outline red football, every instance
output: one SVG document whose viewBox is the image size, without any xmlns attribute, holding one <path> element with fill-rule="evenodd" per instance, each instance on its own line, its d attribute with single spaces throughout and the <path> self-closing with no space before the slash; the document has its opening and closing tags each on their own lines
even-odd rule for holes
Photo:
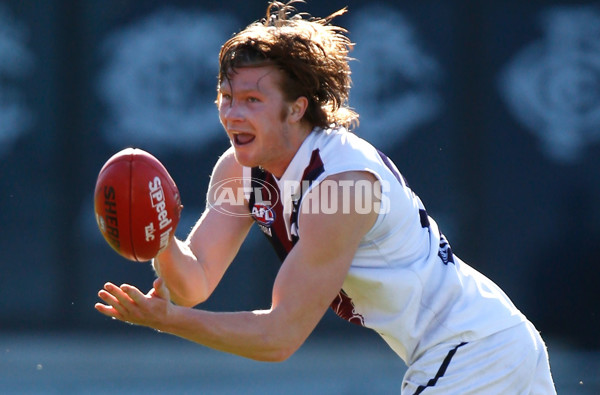
<svg viewBox="0 0 600 395">
<path fill-rule="evenodd" d="M 127 148 L 112 156 L 100 170 L 95 189 L 94 204 L 96 220 L 102 234 L 110 246 L 122 256 L 133 261 L 147 261 L 152 259 L 167 245 L 179 222 L 182 206 L 177 186 L 162 163 L 149 153 L 139 149 Z"/>
</svg>

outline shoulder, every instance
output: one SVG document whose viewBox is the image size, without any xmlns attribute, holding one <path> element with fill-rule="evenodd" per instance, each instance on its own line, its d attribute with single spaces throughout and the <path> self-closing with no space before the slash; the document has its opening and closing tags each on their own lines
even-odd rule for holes
<svg viewBox="0 0 600 395">
<path fill-rule="evenodd" d="M 236 185 L 234 181 L 243 179 L 243 167 L 236 161 L 234 151 L 230 148 L 221 155 L 214 166 L 211 174 L 207 197 L 207 202 L 211 203 L 214 198 L 214 194 L 218 192 L 221 187 Z M 229 181 L 233 181 L 233 183 L 229 183 Z"/>
<path fill-rule="evenodd" d="M 217 182 L 227 178 L 242 177 L 243 171 L 243 167 L 237 162 L 233 148 L 229 148 L 220 156 L 215 165 L 213 169 L 211 179 L 211 183 Z"/>
<path fill-rule="evenodd" d="M 247 203 L 244 199 L 244 189 L 243 179 L 244 167 L 239 164 L 235 157 L 233 149 L 228 149 L 220 156 L 215 165 L 212 172 L 206 197 L 207 206 L 213 208 L 219 208 L 215 211 L 230 213 L 234 213 L 241 217 L 247 217 Z"/>
<path fill-rule="evenodd" d="M 322 130 L 318 137 L 315 145 L 319 148 L 322 155 L 328 162 L 341 163 L 347 163 L 369 161 L 380 161 L 378 150 L 367 141 L 353 133 L 343 129 Z"/>
<path fill-rule="evenodd" d="M 350 170 L 328 175 L 323 181 L 331 181 L 335 182 L 348 181 L 354 182 L 363 181 L 374 183 L 378 181 L 377 177 L 373 173 L 369 171 L 361 170 Z"/>
</svg>

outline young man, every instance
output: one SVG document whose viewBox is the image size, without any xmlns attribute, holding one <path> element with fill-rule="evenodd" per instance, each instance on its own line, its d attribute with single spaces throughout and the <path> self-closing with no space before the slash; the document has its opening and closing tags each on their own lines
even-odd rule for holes
<svg viewBox="0 0 600 395">
<path fill-rule="evenodd" d="M 252 24 L 225 43 L 221 50 L 217 101 L 220 119 L 231 144 L 213 169 L 207 208 L 185 241 L 173 239 L 153 262 L 158 277 L 147 295 L 132 286 L 107 283 L 98 295 L 106 304 L 97 303 L 96 309 L 107 316 L 170 333 L 212 348 L 263 361 L 283 361 L 295 352 L 309 336 L 329 306 L 348 321 L 376 330 L 409 367 L 403 382 L 403 393 L 555 394 L 544 343 L 535 329 L 496 285 L 457 258 L 422 204 L 389 158 L 346 129 L 357 123 L 357 115 L 347 107 L 350 82 L 348 51 L 352 48 L 344 30 L 329 23 L 345 9 L 325 19 L 305 19 L 288 4 L 270 2 L 265 20 Z M 269 239 L 283 262 L 273 285 L 271 309 L 258 311 L 218 313 L 192 308 L 210 297 L 255 221 Z M 244 205 L 213 192 L 227 185 L 243 188 Z"/>
</svg>

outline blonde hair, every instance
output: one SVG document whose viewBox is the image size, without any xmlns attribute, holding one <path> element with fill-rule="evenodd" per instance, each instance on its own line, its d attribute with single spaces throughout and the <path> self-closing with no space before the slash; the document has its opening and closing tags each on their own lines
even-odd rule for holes
<svg viewBox="0 0 600 395">
<path fill-rule="evenodd" d="M 303 0 L 291 0 L 286 3 L 271 1 L 268 6 L 265 18 L 249 25 L 226 42 L 220 50 L 218 83 L 228 80 L 236 68 L 273 65 L 283 72 L 281 87 L 285 99 L 291 102 L 304 95 L 310 102 L 303 118 L 313 127 L 343 126 L 350 129 L 358 125 L 358 114 L 348 107 L 348 103 L 351 80 L 348 52 L 354 47 L 343 28 L 331 24 L 332 19 L 347 12 L 346 7 L 325 18 L 314 18 L 305 13 L 300 13 L 291 5 Z"/>
</svg>

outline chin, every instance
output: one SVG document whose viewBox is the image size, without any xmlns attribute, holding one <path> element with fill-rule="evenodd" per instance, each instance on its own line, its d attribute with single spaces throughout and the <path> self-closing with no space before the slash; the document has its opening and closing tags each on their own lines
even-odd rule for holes
<svg viewBox="0 0 600 395">
<path fill-rule="evenodd" d="M 257 167 L 258 165 L 255 160 L 248 155 L 247 154 L 247 153 L 240 152 L 234 146 L 234 155 L 236 160 L 239 165 L 246 167 Z"/>
</svg>

